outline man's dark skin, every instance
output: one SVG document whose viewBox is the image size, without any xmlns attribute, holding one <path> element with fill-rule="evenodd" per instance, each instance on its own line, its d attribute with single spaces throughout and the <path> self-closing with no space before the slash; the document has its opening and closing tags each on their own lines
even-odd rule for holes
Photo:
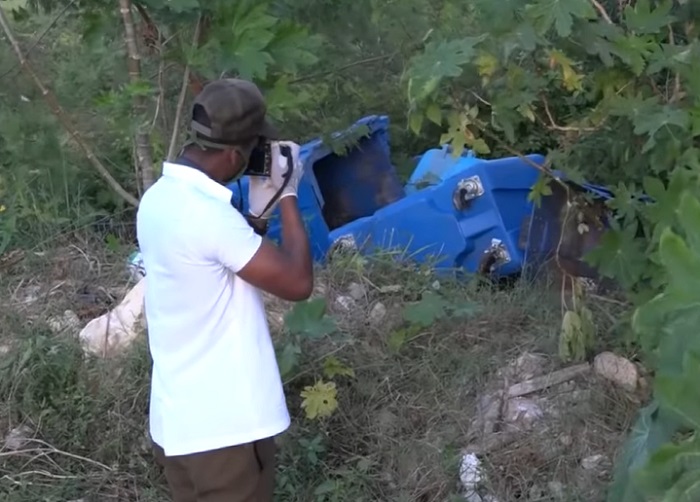
<svg viewBox="0 0 700 502">
<path fill-rule="evenodd" d="M 280 247 L 263 237 L 262 244 L 248 264 L 239 271 L 237 275 L 253 286 L 287 301 L 300 301 L 309 298 L 313 290 L 313 268 L 308 239 L 301 215 L 294 197 L 286 197 L 279 202 L 282 224 L 282 241 Z M 236 178 L 245 167 L 246 161 L 238 149 L 231 148 L 223 150 L 203 150 L 195 146 L 188 146 L 182 155 L 199 166 L 203 172 L 216 182 L 224 184 Z"/>
</svg>

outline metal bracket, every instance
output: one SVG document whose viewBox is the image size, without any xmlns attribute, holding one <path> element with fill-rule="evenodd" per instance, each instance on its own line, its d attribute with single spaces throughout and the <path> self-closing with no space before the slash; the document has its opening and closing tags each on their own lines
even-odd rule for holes
<svg viewBox="0 0 700 502">
<path fill-rule="evenodd" d="M 347 253 L 351 254 L 358 251 L 358 246 L 354 237 L 351 233 L 340 237 L 333 241 L 330 246 L 328 251 L 328 255 L 332 255 L 338 253 Z"/>
<path fill-rule="evenodd" d="M 480 260 L 479 269 L 479 273 L 484 275 L 493 273 L 497 267 L 508 263 L 511 261 L 511 257 L 506 247 L 500 239 L 493 238 L 489 247 L 484 251 L 482 259 Z"/>
<path fill-rule="evenodd" d="M 460 211 L 466 209 L 472 200 L 481 196 L 484 194 L 484 189 L 479 177 L 480 176 L 474 176 L 462 179 L 458 183 L 453 195 L 453 203 L 455 208 Z"/>
</svg>

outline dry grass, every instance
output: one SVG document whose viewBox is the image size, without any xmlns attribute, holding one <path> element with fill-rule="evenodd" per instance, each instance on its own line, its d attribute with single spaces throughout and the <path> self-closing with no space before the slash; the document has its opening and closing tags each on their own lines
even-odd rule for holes
<svg viewBox="0 0 700 502">
<path fill-rule="evenodd" d="M 391 343 L 393 333 L 405 326 L 403 308 L 433 286 L 436 279 L 423 271 L 404 269 L 385 257 L 369 263 L 343 257 L 318 274 L 317 294 L 325 297 L 340 328 L 338 335 L 304 343 L 301 368 L 286 384 L 294 425 L 281 439 L 278 500 L 306 502 L 372 500 L 430 502 L 458 500 L 458 466 L 480 395 L 502 367 L 526 351 L 542 354 L 556 354 L 559 308 L 549 290 L 521 287 L 501 291 L 440 278 L 440 291 L 458 303 L 474 303 L 479 309 L 470 317 L 441 319 L 398 348 Z M 125 249 L 108 250 L 101 243 L 71 237 L 70 242 L 56 243 L 42 253 L 28 253 L 24 259 L 2 273 L 0 288 L 6 300 L 0 308 L 0 344 L 11 348 L 0 360 L 4 372 L 0 379 L 0 422 L 2 433 L 26 424 L 33 438 L 19 451 L 0 450 L 0 491 L 8 502 L 85 500 L 167 501 L 161 474 L 152 462 L 146 434 L 149 361 L 145 342 L 117 361 L 97 361 L 83 358 L 75 340 L 76 326 L 56 335 L 48 328 L 50 319 L 72 309 L 83 322 L 108 310 L 124 293 L 131 283 L 125 267 Z M 540 396 L 555 413 L 531 432 L 524 432 L 511 442 L 484 455 L 489 491 L 500 501 L 549 500 L 553 481 L 571 490 L 570 500 L 599 501 L 610 469 L 589 472 L 581 468 L 581 459 L 599 454 L 610 460 L 636 407 L 627 397 L 591 378 L 551 389 Z M 354 370 L 356 377 L 338 380 L 339 409 L 329 420 L 307 421 L 300 408 L 299 391 L 321 375 L 322 360 L 331 353 Z M 289 305 L 269 299 L 270 317 L 277 343 L 285 343 L 281 320 Z M 349 310 L 337 299 L 359 284 L 362 292 Z M 372 321 L 372 312 L 380 302 L 387 312 L 380 322 Z M 549 369 L 561 366 L 554 356 L 549 356 Z M 601 323 L 610 323 L 599 307 Z"/>
</svg>

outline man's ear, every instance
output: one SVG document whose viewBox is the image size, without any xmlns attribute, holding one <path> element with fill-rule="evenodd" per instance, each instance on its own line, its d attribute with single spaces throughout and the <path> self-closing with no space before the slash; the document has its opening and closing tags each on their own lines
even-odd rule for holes
<svg viewBox="0 0 700 502">
<path fill-rule="evenodd" d="M 235 148 L 232 148 L 226 151 L 229 157 L 228 160 L 231 166 L 233 166 L 236 172 L 240 171 L 240 170 L 244 169 L 247 163 L 247 160 L 239 150 Z"/>
</svg>

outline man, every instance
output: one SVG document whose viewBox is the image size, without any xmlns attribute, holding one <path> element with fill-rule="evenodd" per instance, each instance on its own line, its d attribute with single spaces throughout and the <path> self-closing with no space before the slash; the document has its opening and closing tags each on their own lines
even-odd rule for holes
<svg viewBox="0 0 700 502">
<path fill-rule="evenodd" d="M 235 78 L 210 82 L 195 99 L 192 111 L 191 138 L 178 159 L 164 164 L 162 177 L 144 194 L 137 215 L 137 234 L 147 278 L 145 305 L 149 344 L 153 362 L 149 423 L 155 454 L 164 469 L 174 502 L 270 502 L 274 488 L 275 450 L 274 437 L 288 428 L 290 420 L 259 289 L 290 301 L 308 299 L 314 286 L 309 242 L 296 201 L 296 190 L 303 171 L 298 158 L 299 146 L 289 142 L 273 142 L 271 177 L 251 180 L 249 195 L 250 212 L 259 223 L 279 204 L 283 229 L 281 247 L 260 236 L 231 203 L 231 191 L 222 186 L 242 176 L 253 148 L 261 138 L 275 139 L 279 137 L 266 118 L 266 104 L 256 85 Z M 289 171 L 280 146 L 291 149 L 293 167 Z"/>
</svg>

